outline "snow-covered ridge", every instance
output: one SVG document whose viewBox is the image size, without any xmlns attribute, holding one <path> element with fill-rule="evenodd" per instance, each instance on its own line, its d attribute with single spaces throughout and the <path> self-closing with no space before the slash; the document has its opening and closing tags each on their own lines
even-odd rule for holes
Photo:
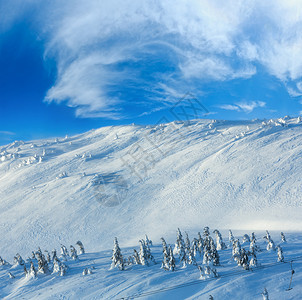
<svg viewBox="0 0 302 300">
<path fill-rule="evenodd" d="M 301 173 L 302 159 L 302 119 L 285 117 L 275 120 L 236 121 L 196 120 L 189 122 L 175 122 L 153 126 L 138 126 L 134 125 L 99 128 L 77 136 L 28 142 L 17 142 L 0 148 L 0 199 L 1 203 L 0 222 L 2 237 L 0 253 L 12 256 L 18 252 L 23 256 L 38 245 L 43 249 L 61 242 L 68 243 L 80 239 L 93 251 L 110 248 L 114 237 L 118 236 L 121 243 L 129 246 L 137 243 L 138 238 L 147 232 L 152 234 L 154 240 L 158 240 L 163 233 L 169 238 L 177 227 L 193 230 L 206 225 L 226 229 L 261 229 L 300 230 L 302 223 L 301 216 L 302 177 Z"/>
</svg>

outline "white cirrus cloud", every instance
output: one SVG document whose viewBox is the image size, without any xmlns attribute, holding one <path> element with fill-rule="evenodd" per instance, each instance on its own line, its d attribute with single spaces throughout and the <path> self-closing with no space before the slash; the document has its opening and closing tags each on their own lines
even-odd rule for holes
<svg viewBox="0 0 302 300">
<path fill-rule="evenodd" d="M 282 81 L 288 89 L 290 95 L 295 96 L 302 92 L 300 85 L 302 78 L 302 13 L 302 2 L 297 0 L 271 0 L 265 1 L 255 0 L 223 1 L 201 0 L 166 0 L 162 1 L 114 0 L 107 1 L 89 0 L 42 1 L 34 0 L 23 1 L 12 0 L 0 2 L 0 32 L 4 32 L 23 18 L 27 18 L 31 28 L 44 43 L 44 57 L 55 61 L 57 69 L 56 81 L 46 94 L 45 101 L 65 104 L 76 108 L 76 114 L 80 117 L 97 117 L 120 118 L 124 115 L 121 109 L 123 103 L 119 91 L 121 87 L 130 89 L 134 87 L 154 93 L 154 97 L 149 95 L 147 101 L 160 101 L 169 104 L 174 96 L 182 94 L 187 90 L 202 89 L 204 81 L 224 81 L 239 78 L 249 78 L 257 74 L 257 66 L 261 65 L 271 75 Z M 249 112 L 258 107 L 263 107 L 260 101 L 227 105 L 231 109 Z M 161 69 L 146 66 L 146 61 L 165 64 Z M 167 102 L 166 93 L 170 90 L 173 94 Z"/>
<path fill-rule="evenodd" d="M 253 111 L 254 109 L 258 108 L 262 108 L 266 106 L 266 103 L 262 101 L 242 101 L 234 104 L 225 104 L 218 106 L 220 108 L 226 110 L 231 110 L 241 112 L 249 113 Z"/>
</svg>

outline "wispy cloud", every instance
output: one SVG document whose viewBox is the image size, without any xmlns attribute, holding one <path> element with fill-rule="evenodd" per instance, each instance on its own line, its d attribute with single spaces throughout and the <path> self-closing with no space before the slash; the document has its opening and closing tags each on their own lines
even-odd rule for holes
<svg viewBox="0 0 302 300">
<path fill-rule="evenodd" d="M 15 135 L 15 133 L 10 131 L 0 131 L 0 135 L 6 135 L 10 136 Z"/>
<path fill-rule="evenodd" d="M 298 13 L 302 8 L 302 2 L 298 0 L 279 0 L 259 1 L 246 0 L 232 1 L 192 0 L 186 1 L 176 0 L 156 1 L 120 0 L 103 1 L 91 0 L 42 1 L 32 0 L 24 2 L 16 0 L 0 2 L 0 31 L 4 31 L 22 17 L 30 15 L 31 25 L 45 44 L 45 60 L 50 59 L 55 60 L 57 67 L 57 79 L 46 95 L 45 101 L 65 104 L 76 108 L 76 112 L 79 117 L 95 117 L 120 118 L 124 113 L 121 109 L 123 102 L 120 91 L 120 87 L 131 89 L 135 88 L 148 93 L 147 101 L 160 101 L 167 103 L 188 90 L 201 89 L 205 81 L 224 81 L 239 78 L 250 78 L 257 73 L 256 65 L 262 65 L 267 72 L 282 81 L 288 88 L 290 95 L 295 96 L 302 92 L 300 85 L 302 78 L 302 35 L 302 15 Z M 260 101 L 251 103 L 228 104 L 223 108 L 249 112 L 262 105 Z M 150 67 L 146 62 L 160 65 L 162 67 Z M 171 96 L 166 95 L 170 90 Z"/>
<path fill-rule="evenodd" d="M 266 103 L 262 101 L 252 101 L 246 102 L 248 101 L 244 101 L 236 103 L 233 105 L 228 104 L 220 105 L 219 108 L 227 110 L 231 110 L 241 112 L 249 113 L 253 111 L 255 109 L 261 107 L 259 108 L 265 107 Z"/>
</svg>

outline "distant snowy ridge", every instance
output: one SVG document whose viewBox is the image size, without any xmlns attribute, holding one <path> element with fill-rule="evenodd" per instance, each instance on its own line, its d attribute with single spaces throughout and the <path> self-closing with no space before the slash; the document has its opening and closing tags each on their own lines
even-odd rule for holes
<svg viewBox="0 0 302 300">
<path fill-rule="evenodd" d="M 235 121 L 197 120 L 186 122 L 175 122 L 153 126 L 125 126 L 105 127 L 72 137 L 25 142 L 19 141 L 0 147 L 0 199 L 1 203 L 0 220 L 1 236 L 0 255 L 13 256 L 18 252 L 23 256 L 38 245 L 43 249 L 61 242 L 71 243 L 79 239 L 93 251 L 111 248 L 113 237 L 118 236 L 121 244 L 129 246 L 137 243 L 138 239 L 146 233 L 151 233 L 154 240 L 158 240 L 164 232 L 168 238 L 175 235 L 175 228 L 181 227 L 185 230 L 200 230 L 201 226 L 213 226 L 223 229 L 299 230 L 302 226 L 302 174 L 302 119 L 286 117 L 274 120 Z"/>
</svg>

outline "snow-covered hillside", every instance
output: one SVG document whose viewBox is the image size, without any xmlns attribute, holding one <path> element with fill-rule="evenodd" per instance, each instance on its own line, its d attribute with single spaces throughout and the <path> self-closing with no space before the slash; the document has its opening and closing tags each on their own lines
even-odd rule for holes
<svg viewBox="0 0 302 300">
<path fill-rule="evenodd" d="M 243 121 L 237 122 L 205 120 L 198 120 L 187 123 L 176 122 L 154 126 L 140 126 L 132 125 L 100 128 L 77 136 L 28 142 L 17 141 L 9 145 L 0 147 L 0 230 L 1 234 L 0 255 L 9 258 L 16 254 L 26 255 L 38 246 L 45 250 L 62 243 L 69 245 L 80 239 L 91 252 L 111 249 L 113 239 L 116 235 L 123 246 L 133 246 L 147 232 L 156 242 L 163 235 L 171 239 L 175 237 L 175 228 L 196 232 L 206 225 L 220 229 L 273 230 L 300 230 L 302 226 L 302 177 L 301 173 L 302 159 L 302 119 L 286 117 L 278 120 L 264 121 Z"/>
</svg>

